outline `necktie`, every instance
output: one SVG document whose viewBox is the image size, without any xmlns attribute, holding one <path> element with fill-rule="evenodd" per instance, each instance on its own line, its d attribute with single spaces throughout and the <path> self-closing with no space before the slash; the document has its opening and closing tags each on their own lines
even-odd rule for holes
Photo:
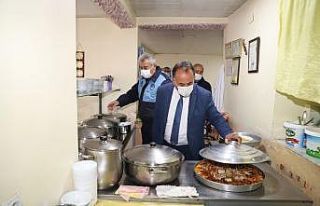
<svg viewBox="0 0 320 206">
<path fill-rule="evenodd" d="M 172 130 L 171 137 L 171 141 L 170 139 L 171 144 L 176 145 L 178 144 L 178 139 L 180 123 L 182 111 L 183 105 L 183 98 L 181 95 L 177 105 L 175 114 L 174 119 Z"/>
</svg>

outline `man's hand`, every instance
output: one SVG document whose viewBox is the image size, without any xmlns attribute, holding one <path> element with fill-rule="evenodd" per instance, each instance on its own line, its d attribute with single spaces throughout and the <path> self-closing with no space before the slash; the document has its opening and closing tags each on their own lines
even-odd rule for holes
<svg viewBox="0 0 320 206">
<path fill-rule="evenodd" d="M 240 145 L 242 141 L 242 140 L 240 136 L 236 133 L 235 132 L 233 133 L 228 134 L 225 138 L 225 143 L 230 143 L 232 141 L 237 141 Z"/>
<path fill-rule="evenodd" d="M 107 106 L 109 111 L 114 111 L 119 104 L 119 102 L 115 100 L 115 101 L 110 102 L 108 105 L 109 106 Z"/>
</svg>

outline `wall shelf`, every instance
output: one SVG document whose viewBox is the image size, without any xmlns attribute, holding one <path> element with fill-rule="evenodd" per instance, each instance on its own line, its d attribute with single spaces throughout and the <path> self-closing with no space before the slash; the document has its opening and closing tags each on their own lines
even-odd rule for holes
<svg viewBox="0 0 320 206">
<path fill-rule="evenodd" d="M 98 96 L 99 98 L 99 114 L 102 114 L 102 100 L 103 96 L 105 96 L 111 94 L 115 92 L 120 91 L 120 89 L 118 88 L 116 89 L 111 89 L 113 90 L 103 92 L 99 91 L 95 91 L 83 93 L 77 93 L 77 97 L 94 96 Z"/>
<path fill-rule="evenodd" d="M 319 166 L 320 166 L 320 159 L 313 157 L 310 156 L 306 154 L 306 149 L 304 148 L 295 148 L 286 144 L 285 140 L 277 140 L 278 143 L 283 146 L 287 148 L 298 155 L 305 159 L 306 159 Z"/>
</svg>

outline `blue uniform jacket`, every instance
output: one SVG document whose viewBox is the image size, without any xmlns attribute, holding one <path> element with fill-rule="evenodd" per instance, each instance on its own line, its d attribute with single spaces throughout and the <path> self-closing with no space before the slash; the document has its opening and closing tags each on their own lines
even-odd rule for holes
<svg viewBox="0 0 320 206">
<path fill-rule="evenodd" d="M 231 129 L 222 116 L 217 110 L 213 102 L 211 93 L 195 84 L 192 92 L 190 96 L 188 119 L 188 124 L 187 133 L 188 143 L 190 147 L 194 159 L 199 159 L 198 153 L 204 146 L 204 125 L 206 120 L 213 124 L 223 138 L 224 137 L 233 131 Z M 155 106 L 155 116 L 153 126 L 153 141 L 159 144 L 163 144 L 164 140 L 164 135 L 168 113 L 170 105 L 172 94 L 174 87 L 175 86 L 171 83 L 162 86 L 158 89 L 156 105 Z"/>
<path fill-rule="evenodd" d="M 155 74 L 149 79 L 145 79 L 141 77 L 139 78 L 138 82 L 134 85 L 132 87 L 128 92 L 120 96 L 117 100 L 118 102 L 119 100 L 119 106 L 121 107 L 139 100 L 139 106 L 138 110 L 139 114 L 139 117 L 143 119 L 153 118 L 154 110 L 154 106 L 156 101 L 157 93 L 158 88 L 162 85 L 171 82 L 171 81 L 167 75 L 162 73 L 160 67 L 157 67 Z"/>
</svg>

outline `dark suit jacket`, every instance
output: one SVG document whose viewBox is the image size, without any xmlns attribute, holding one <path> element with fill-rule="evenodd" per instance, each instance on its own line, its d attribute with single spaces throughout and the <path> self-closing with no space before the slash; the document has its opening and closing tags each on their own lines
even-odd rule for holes
<svg viewBox="0 0 320 206">
<path fill-rule="evenodd" d="M 197 85 L 211 92 L 212 94 L 212 88 L 210 83 L 208 82 L 202 77 L 199 81 L 196 81 Z"/>
<path fill-rule="evenodd" d="M 204 125 L 206 120 L 213 124 L 223 138 L 224 137 L 233 131 L 231 129 L 228 125 L 222 116 L 217 110 L 213 102 L 211 93 L 195 84 L 192 92 L 190 96 L 188 119 L 188 125 L 187 134 L 188 142 L 193 156 L 195 160 L 199 157 L 198 152 L 204 147 L 204 143 L 203 139 L 204 135 Z M 157 98 L 155 106 L 155 113 L 153 127 L 153 140 L 159 144 L 163 144 L 164 140 L 164 135 L 167 119 L 169 109 L 171 100 L 174 87 L 173 83 L 169 83 L 159 87 L 157 94 Z"/>
</svg>

